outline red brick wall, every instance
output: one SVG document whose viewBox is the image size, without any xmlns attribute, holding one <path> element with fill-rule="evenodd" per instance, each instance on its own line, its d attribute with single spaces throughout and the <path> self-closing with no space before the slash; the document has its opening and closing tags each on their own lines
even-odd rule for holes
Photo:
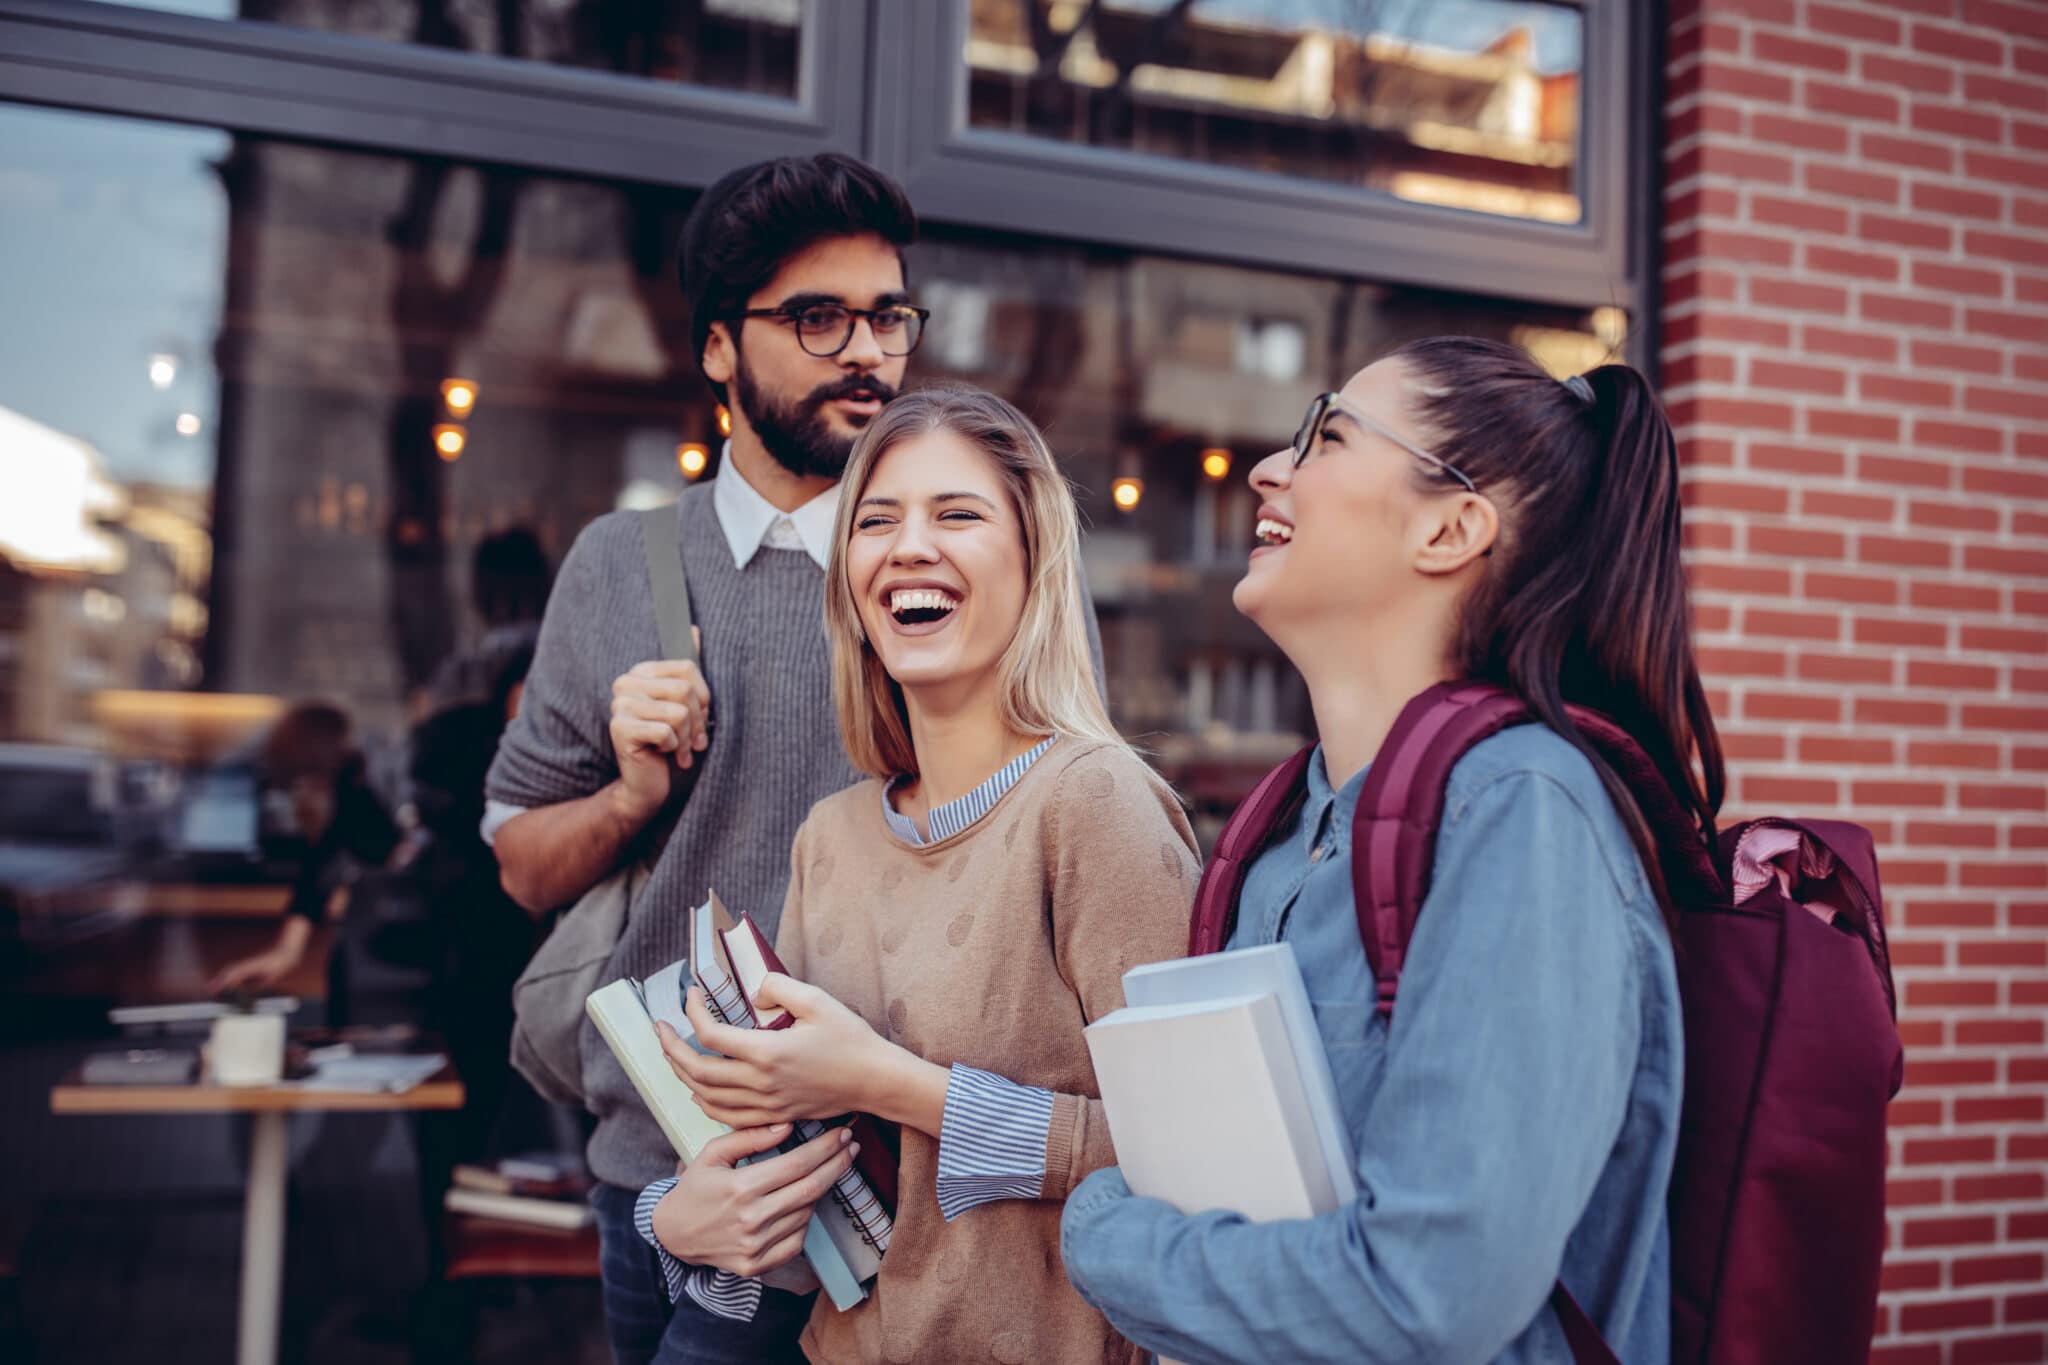
<svg viewBox="0 0 2048 1365">
<path fill-rule="evenodd" d="M 1666 392 L 1688 464 L 1689 534 L 1701 642 L 1734 774 L 1733 808 L 1842 812 L 1875 828 L 1881 845 L 1909 1056 L 1906 1088 L 1892 1109 L 1891 1240 L 1876 1359 L 1895 1363 L 2048 1360 L 2048 693 L 2048 0 L 1673 0 L 1669 59 L 1663 336 Z"/>
</svg>

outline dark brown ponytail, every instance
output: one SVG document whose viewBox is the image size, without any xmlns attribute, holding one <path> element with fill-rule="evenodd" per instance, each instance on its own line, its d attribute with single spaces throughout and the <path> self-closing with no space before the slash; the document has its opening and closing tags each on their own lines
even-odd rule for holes
<svg viewBox="0 0 2048 1365">
<path fill-rule="evenodd" d="M 1501 511 L 1501 539 L 1459 621 L 1458 662 L 1470 677 L 1499 682 L 1521 694 L 1544 721 L 1589 756 L 1629 826 L 1647 875 L 1669 909 L 1657 851 L 1631 795 L 1569 719 L 1567 703 L 1581 704 L 1613 718 L 1647 750 L 1710 845 L 1727 784 L 1722 753 L 1693 652 L 1688 595 L 1680 557 L 1679 471 L 1674 437 L 1656 395 L 1643 375 L 1624 364 L 1603 365 L 1567 385 L 1554 379 L 1523 352 L 1504 343 L 1448 336 L 1412 342 L 1398 352 L 1422 393 L 1415 403 L 1428 446 L 1475 481 Z M 1443 479 L 1417 461 L 1418 478 Z"/>
</svg>

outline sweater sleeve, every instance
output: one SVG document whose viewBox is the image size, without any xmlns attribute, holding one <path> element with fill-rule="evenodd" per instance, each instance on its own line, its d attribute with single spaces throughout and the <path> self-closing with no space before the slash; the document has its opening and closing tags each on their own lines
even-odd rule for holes
<svg viewBox="0 0 2048 1365">
<path fill-rule="evenodd" d="M 612 676 L 602 676 L 597 625 L 603 615 L 624 610 L 617 599 L 629 584 L 617 581 L 628 552 L 639 554 L 637 526 L 605 516 L 585 527 L 563 560 L 544 615 L 518 712 L 507 727 L 485 780 L 488 801 L 527 810 L 590 795 L 618 776 L 609 731 Z"/>
<path fill-rule="evenodd" d="M 1104 748 L 1080 755 L 1061 774 L 1048 824 L 1051 889 L 1049 910 L 1057 967 L 1077 999 L 1084 1022 L 1091 1022 L 1123 1006 L 1122 974 L 1136 965 L 1185 956 L 1189 912 L 1200 871 L 1193 831 L 1176 795 L 1139 760 L 1123 751 Z M 1042 1199 L 1062 1200 L 1083 1177 L 1116 1161 L 1102 1104 L 1095 1094 L 1055 1093 L 1046 1138 Z"/>
</svg>

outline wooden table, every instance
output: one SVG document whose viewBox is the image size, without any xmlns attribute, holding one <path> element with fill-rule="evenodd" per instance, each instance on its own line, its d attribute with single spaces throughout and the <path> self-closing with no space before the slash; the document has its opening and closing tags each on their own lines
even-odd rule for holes
<svg viewBox="0 0 2048 1365">
<path fill-rule="evenodd" d="M 463 1086 L 450 1066 L 441 1071 L 402 1094 L 311 1090 L 290 1086 L 224 1087 L 208 1083 L 162 1086 L 84 1085 L 74 1072 L 51 1090 L 51 1112 L 62 1115 L 250 1114 L 252 1131 L 245 1199 L 243 1252 L 239 1291 L 237 1365 L 275 1365 L 281 1304 L 288 1164 L 289 1118 L 294 1112 L 384 1112 L 458 1109 L 465 1101 Z"/>
</svg>

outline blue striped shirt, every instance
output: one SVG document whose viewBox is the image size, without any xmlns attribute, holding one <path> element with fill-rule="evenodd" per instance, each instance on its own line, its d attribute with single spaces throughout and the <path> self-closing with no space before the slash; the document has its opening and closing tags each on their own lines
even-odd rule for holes
<svg viewBox="0 0 2048 1365">
<path fill-rule="evenodd" d="M 1045 1150 L 1054 1098 L 1050 1089 L 1023 1085 L 987 1071 L 955 1063 L 951 1069 L 941 1126 L 935 1191 L 942 1215 L 948 1223 L 980 1204 L 1000 1199 L 1036 1199 L 1043 1190 Z M 685 1293 L 708 1313 L 750 1322 L 760 1303 L 761 1282 L 709 1267 L 689 1268 L 658 1242 L 652 1228 L 653 1207 L 677 1182 L 670 1176 L 646 1187 L 636 1203 L 636 1229 L 657 1250 L 671 1303 Z M 885 787 L 882 799 L 884 822 L 899 839 L 918 847 L 953 837 L 987 815 L 1001 798 L 1056 741 L 1052 736 L 1006 765 L 966 795 L 927 812 L 928 839 L 913 820 L 895 809 L 891 798 L 905 779 L 897 778 Z"/>
<path fill-rule="evenodd" d="M 1057 737 L 1049 737 L 1030 750 L 1014 759 L 966 795 L 931 810 L 928 814 L 929 839 L 920 832 L 914 820 L 894 809 L 893 797 L 909 779 L 902 776 L 892 779 L 883 790 L 882 805 L 884 820 L 892 832 L 909 844 L 920 847 L 952 837 L 988 814 L 997 802 L 1052 745 Z"/>
</svg>

